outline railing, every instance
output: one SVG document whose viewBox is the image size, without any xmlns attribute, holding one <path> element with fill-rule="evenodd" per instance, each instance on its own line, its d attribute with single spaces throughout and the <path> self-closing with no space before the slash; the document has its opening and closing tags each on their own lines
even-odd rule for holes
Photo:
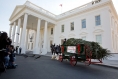
<svg viewBox="0 0 118 79">
<path fill-rule="evenodd" d="M 56 17 L 57 16 L 52 13 L 36 5 L 28 1 L 24 4 L 32 8 L 38 10 L 36 11 L 40 11 L 40 12 L 45 14 L 51 17 L 56 18 Z"/>
<path fill-rule="evenodd" d="M 60 18 L 67 15 L 71 14 L 75 12 L 79 12 L 77 11 L 82 10 L 87 7 L 89 6 L 87 5 L 91 5 L 89 4 L 92 2 L 88 3 L 79 7 L 76 8 L 68 11 L 59 15 L 58 16 L 57 18 L 59 19 Z"/>
<path fill-rule="evenodd" d="M 74 9 L 68 11 L 57 16 L 57 19 L 59 19 L 67 16 L 75 13 L 80 12 L 84 10 L 86 10 L 92 7 L 94 7 L 93 3 L 94 4 L 101 2 L 110 1 L 108 0 L 94 0 L 96 1 L 92 1 L 84 5 L 78 7 Z"/>
</svg>

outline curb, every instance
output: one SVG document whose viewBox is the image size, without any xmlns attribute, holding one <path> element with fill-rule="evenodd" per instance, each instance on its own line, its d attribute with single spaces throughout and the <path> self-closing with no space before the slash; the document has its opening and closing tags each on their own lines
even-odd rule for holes
<svg viewBox="0 0 118 79">
<path fill-rule="evenodd" d="M 117 69 L 118 69 L 118 67 L 108 65 L 102 64 L 92 64 L 95 65 L 106 67 Z"/>
</svg>

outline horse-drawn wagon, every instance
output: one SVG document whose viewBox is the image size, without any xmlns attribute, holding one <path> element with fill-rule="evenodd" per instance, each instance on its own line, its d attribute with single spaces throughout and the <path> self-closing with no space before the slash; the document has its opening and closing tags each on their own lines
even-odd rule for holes
<svg viewBox="0 0 118 79">
<path fill-rule="evenodd" d="M 64 59 L 68 59 L 69 60 L 71 65 L 74 66 L 78 63 L 76 62 L 85 62 L 86 66 L 87 65 L 98 63 L 102 63 L 102 59 L 96 59 L 100 61 L 96 62 L 93 62 L 91 61 L 92 57 L 92 52 L 89 46 L 84 44 L 78 44 L 76 45 L 71 46 L 63 45 L 61 46 L 61 50 L 62 54 L 60 55 L 59 56 L 59 61 L 61 61 L 61 63 Z"/>
</svg>

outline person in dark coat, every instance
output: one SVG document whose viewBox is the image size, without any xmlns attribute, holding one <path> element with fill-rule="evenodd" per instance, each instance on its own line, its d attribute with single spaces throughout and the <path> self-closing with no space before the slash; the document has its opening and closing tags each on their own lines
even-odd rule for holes
<svg viewBox="0 0 118 79">
<path fill-rule="evenodd" d="M 21 54 L 22 48 L 20 46 L 19 50 L 19 54 Z"/>
<path fill-rule="evenodd" d="M 10 61 L 9 66 L 11 68 L 16 68 L 17 65 L 15 63 L 15 59 L 16 59 L 14 51 L 14 46 L 12 45 L 10 45 L 10 53 L 12 53 L 8 56 L 10 57 L 9 63 Z"/>
<path fill-rule="evenodd" d="M 7 47 L 9 44 L 10 46 L 12 42 L 10 38 L 9 39 L 6 32 L 2 32 L 4 33 L 1 33 L 0 38 L 0 60 L 3 61 L 4 61 L 5 53 L 6 52 L 1 50 L 8 48 Z"/>
<path fill-rule="evenodd" d="M 18 54 L 18 46 L 16 46 L 16 54 Z"/>
<path fill-rule="evenodd" d="M 51 43 L 51 47 L 50 45 L 52 56 L 54 51 L 53 50 L 53 45 Z"/>
<path fill-rule="evenodd" d="M 11 54 L 10 45 L 8 45 L 5 52 L 4 51 L 5 56 L 4 54 L 4 59 L 5 67 L 7 68 L 9 66 L 9 62 L 10 58 L 9 55 Z"/>
<path fill-rule="evenodd" d="M 61 45 L 65 45 L 66 41 L 66 39 L 65 37 L 63 44 Z"/>
<path fill-rule="evenodd" d="M 59 47 L 59 54 L 61 54 L 61 48 L 60 43 L 58 47 Z"/>
</svg>

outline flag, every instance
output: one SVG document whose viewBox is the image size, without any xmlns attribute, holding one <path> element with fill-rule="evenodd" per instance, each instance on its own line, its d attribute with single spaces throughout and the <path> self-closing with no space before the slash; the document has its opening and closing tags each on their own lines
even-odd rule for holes
<svg viewBox="0 0 118 79">
<path fill-rule="evenodd" d="M 58 5 L 62 7 L 62 4 Z"/>
</svg>

